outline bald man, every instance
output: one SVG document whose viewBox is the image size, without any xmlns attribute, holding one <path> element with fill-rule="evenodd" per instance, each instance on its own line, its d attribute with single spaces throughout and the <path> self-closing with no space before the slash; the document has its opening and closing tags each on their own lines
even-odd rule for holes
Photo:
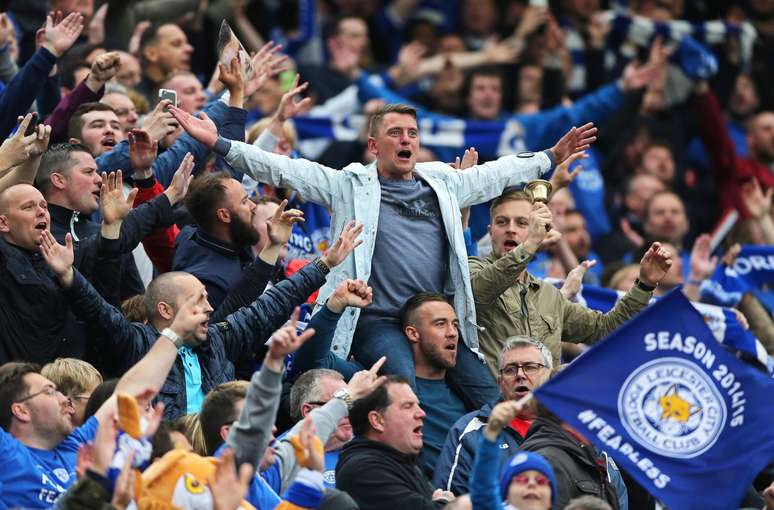
<svg viewBox="0 0 774 510">
<path fill-rule="evenodd" d="M 160 335 L 168 337 L 178 346 L 179 356 L 158 396 L 165 405 L 164 419 L 175 420 L 186 414 L 199 412 L 206 394 L 216 386 L 235 378 L 235 364 L 250 362 L 263 347 L 270 334 L 284 324 L 296 306 L 301 304 L 324 283 L 327 272 L 351 252 L 352 247 L 335 254 L 329 253 L 322 259 L 309 264 L 289 278 L 269 289 L 250 305 L 238 309 L 215 324 L 209 324 L 213 309 L 209 304 L 205 287 L 195 276 L 185 272 L 170 272 L 162 274 L 149 284 L 144 298 L 147 316 L 147 323 L 132 323 L 125 318 L 118 309 L 107 303 L 78 271 L 64 270 L 57 278 L 76 315 L 96 329 L 102 344 L 99 349 L 110 354 L 111 361 L 128 369 L 146 354 Z M 186 337 L 178 337 L 170 328 L 182 304 L 189 300 L 195 300 L 208 318 Z"/>
<path fill-rule="evenodd" d="M 0 192 L 0 332 L 0 364 L 10 361 L 24 360 L 42 364 L 63 356 L 85 358 L 88 335 L 83 324 L 76 321 L 61 288 L 41 257 L 39 250 L 42 232 L 50 229 L 50 217 L 47 203 L 40 191 L 28 184 L 18 184 Z M 102 240 L 97 236 L 94 241 L 79 247 L 75 256 L 80 257 L 82 250 L 94 250 L 101 253 Z"/>
</svg>

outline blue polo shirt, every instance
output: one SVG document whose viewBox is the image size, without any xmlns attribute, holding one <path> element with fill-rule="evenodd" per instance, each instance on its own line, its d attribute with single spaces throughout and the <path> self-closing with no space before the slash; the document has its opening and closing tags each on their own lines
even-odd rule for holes
<svg viewBox="0 0 774 510">
<path fill-rule="evenodd" d="M 187 346 L 183 346 L 178 351 L 183 361 L 186 389 L 186 414 L 198 413 L 201 409 L 205 396 L 202 387 L 202 381 L 201 368 L 198 357 L 194 351 Z"/>
<path fill-rule="evenodd" d="M 69 435 L 53 450 L 42 450 L 26 446 L 0 427 L 0 461 L 5 467 L 0 470 L 0 484 L 2 490 L 0 507 L 34 509 L 44 509 L 52 507 L 55 501 L 77 481 L 75 469 L 77 453 L 79 446 L 94 439 L 99 423 L 95 417 L 91 417 L 80 427 L 76 429 Z"/>
</svg>

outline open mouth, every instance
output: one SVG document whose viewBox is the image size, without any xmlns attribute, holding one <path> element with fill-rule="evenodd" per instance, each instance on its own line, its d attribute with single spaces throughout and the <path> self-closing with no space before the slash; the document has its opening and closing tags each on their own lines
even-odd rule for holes
<svg viewBox="0 0 774 510">
<path fill-rule="evenodd" d="M 503 244 L 504 244 L 504 248 L 509 249 L 513 249 L 517 247 L 518 246 L 518 242 L 514 240 L 505 240 Z"/>
<path fill-rule="evenodd" d="M 37 223 L 34 228 L 41 231 L 46 229 L 47 227 L 47 222 L 43 221 Z"/>
<path fill-rule="evenodd" d="M 454 343 L 450 343 L 446 345 L 445 345 L 444 349 L 447 350 L 452 351 L 456 351 L 457 347 L 457 343 L 455 341 Z"/>
<path fill-rule="evenodd" d="M 422 436 L 422 425 L 420 425 L 413 429 L 413 433 L 418 435 L 421 436 Z"/>
<path fill-rule="evenodd" d="M 410 150 L 402 150 L 397 153 L 399 159 L 404 160 L 408 160 L 410 159 L 412 154 Z"/>
<path fill-rule="evenodd" d="M 106 137 L 101 141 L 101 145 L 112 149 L 117 143 L 114 137 Z"/>
</svg>

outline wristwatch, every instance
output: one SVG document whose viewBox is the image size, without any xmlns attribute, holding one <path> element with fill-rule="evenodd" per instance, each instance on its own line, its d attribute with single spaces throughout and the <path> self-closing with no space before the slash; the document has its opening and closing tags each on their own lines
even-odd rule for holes
<svg viewBox="0 0 774 510">
<path fill-rule="evenodd" d="M 330 273 L 331 269 L 321 258 L 318 258 L 313 261 L 313 264 L 324 274 L 322 275 L 327 275 Z"/>
<path fill-rule="evenodd" d="M 352 407 L 353 401 L 347 389 L 345 388 L 341 388 L 332 393 L 332 397 L 343 401 L 349 411 Z"/>
<path fill-rule="evenodd" d="M 657 285 L 656 286 L 652 286 L 645 284 L 638 278 L 635 281 L 635 285 L 642 290 L 646 292 L 653 292 L 655 289 Z"/>
<path fill-rule="evenodd" d="M 169 339 L 175 346 L 178 349 L 183 346 L 183 339 L 176 333 L 170 328 L 165 328 L 161 331 L 160 335 L 165 337 Z"/>
</svg>

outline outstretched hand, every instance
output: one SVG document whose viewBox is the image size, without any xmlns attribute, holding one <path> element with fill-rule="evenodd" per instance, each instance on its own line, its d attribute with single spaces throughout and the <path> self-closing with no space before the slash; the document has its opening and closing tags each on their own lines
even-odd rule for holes
<svg viewBox="0 0 774 510">
<path fill-rule="evenodd" d="M 639 280 L 644 284 L 650 286 L 656 286 L 664 277 L 672 266 L 672 255 L 670 251 L 662 247 L 660 242 L 654 242 L 641 259 L 640 264 Z"/>
<path fill-rule="evenodd" d="M 596 265 L 596 260 L 587 260 L 582 262 L 568 273 L 562 286 L 560 292 L 566 299 L 571 300 L 577 295 L 581 287 L 583 279 L 588 269 Z"/>
<path fill-rule="evenodd" d="M 81 14 L 74 12 L 71 13 L 62 20 L 60 11 L 48 13 L 43 30 L 43 41 L 42 46 L 57 57 L 61 57 L 65 52 L 71 48 L 80 35 L 84 27 L 84 19 Z"/>
<path fill-rule="evenodd" d="M 560 165 L 574 154 L 586 150 L 596 140 L 597 128 L 590 122 L 580 127 L 574 127 L 567 132 L 550 150 L 553 156 L 556 165 Z"/>
<path fill-rule="evenodd" d="M 63 287 L 67 288 L 71 285 L 74 275 L 73 265 L 74 259 L 74 254 L 72 236 L 70 233 L 66 233 L 64 246 L 58 243 L 51 232 L 47 230 L 43 230 L 41 236 L 40 251 L 45 261 L 62 285 Z"/>
<path fill-rule="evenodd" d="M 137 188 L 132 189 L 126 198 L 123 196 L 123 186 L 122 171 L 118 170 L 109 174 L 105 173 L 102 174 L 102 185 L 100 191 L 100 209 L 104 225 L 113 225 L 122 221 L 128 215 L 132 208 L 135 197 L 138 191 Z"/>
<path fill-rule="evenodd" d="M 164 192 L 171 204 L 173 206 L 184 198 L 193 179 L 192 172 L 195 164 L 193 155 L 189 152 L 184 157 L 175 173 L 169 186 Z"/>
<path fill-rule="evenodd" d="M 363 230 L 363 225 L 357 223 L 353 220 L 347 224 L 339 237 L 332 246 L 326 252 L 320 259 L 331 269 L 345 260 L 363 241 L 356 239 Z"/>
<path fill-rule="evenodd" d="M 274 333 L 271 338 L 268 352 L 266 356 L 266 362 L 271 369 L 275 371 L 281 371 L 282 367 L 282 363 L 286 355 L 294 352 L 299 349 L 301 345 L 314 335 L 314 329 L 308 327 L 300 336 L 297 331 L 297 323 L 299 318 L 300 310 L 296 307 L 289 322 Z"/>
<path fill-rule="evenodd" d="M 568 186 L 572 183 L 577 176 L 584 168 L 580 164 L 570 173 L 569 168 L 576 160 L 588 158 L 587 152 L 583 151 L 574 153 L 561 164 L 557 166 L 550 180 L 552 187 L 552 192 L 555 193 L 559 190 Z"/>
<path fill-rule="evenodd" d="M 199 113 L 199 118 L 195 117 L 175 106 L 169 105 L 168 110 L 190 136 L 211 149 L 213 148 L 218 136 L 217 127 L 213 121 L 203 111 Z"/>
<path fill-rule="evenodd" d="M 269 240 L 271 245 L 282 246 L 287 243 L 290 238 L 294 224 L 304 222 L 303 212 L 297 209 L 293 209 L 285 210 L 289 200 L 284 199 L 275 212 L 271 219 L 266 221 Z"/>
<path fill-rule="evenodd" d="M 700 281 L 710 277 L 717 267 L 718 257 L 711 254 L 711 234 L 702 234 L 696 240 L 692 249 L 690 257 L 690 281 Z"/>
<path fill-rule="evenodd" d="M 275 117 L 279 122 L 283 122 L 309 110 L 311 106 L 312 102 L 311 98 L 306 98 L 296 101 L 296 97 L 307 89 L 309 84 L 305 82 L 299 85 L 300 75 L 296 74 L 293 84 L 290 89 L 282 97 L 275 113 Z"/>
</svg>

